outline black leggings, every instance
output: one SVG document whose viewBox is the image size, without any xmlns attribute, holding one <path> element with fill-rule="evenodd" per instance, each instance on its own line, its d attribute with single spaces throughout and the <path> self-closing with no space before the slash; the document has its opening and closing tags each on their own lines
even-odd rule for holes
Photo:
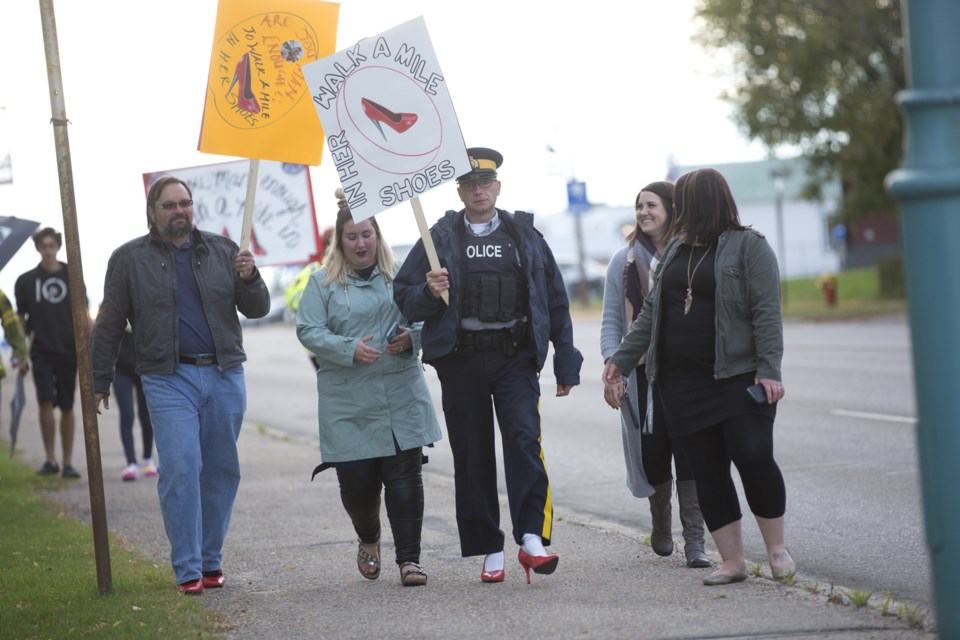
<svg viewBox="0 0 960 640">
<path fill-rule="evenodd" d="M 342 502 L 353 524 L 360 541 L 366 544 L 376 544 L 380 539 L 380 491 L 383 486 L 387 513 L 393 533 L 397 565 L 407 562 L 419 563 L 422 522 L 424 505 L 424 495 L 421 471 L 422 467 L 422 449 L 418 447 L 391 456 L 374 459 L 362 464 L 338 466 L 337 471 Z"/>
<path fill-rule="evenodd" d="M 773 455 L 773 420 L 767 416 L 748 414 L 733 417 L 725 421 L 683 437 L 682 444 L 693 470 L 699 502 L 706 525 L 711 532 L 742 518 L 735 485 L 731 475 L 730 463 L 735 464 L 740 475 L 749 507 L 754 515 L 763 518 L 776 518 L 784 515 L 786 499 L 783 477 Z"/>
<path fill-rule="evenodd" d="M 675 464 L 677 481 L 693 480 L 693 473 L 680 441 L 670 439 L 668 431 L 668 425 L 658 389 L 655 387 L 653 398 L 653 428 L 651 434 L 640 434 L 642 463 L 648 482 L 652 485 L 658 485 L 673 479 L 671 463 Z M 637 367 L 637 376 L 641 424 L 646 418 L 647 396 L 648 390 L 645 375 L 645 367 Z"/>
<path fill-rule="evenodd" d="M 641 451 L 644 470 L 648 481 L 652 485 L 659 485 L 672 479 L 671 466 L 671 460 L 675 465 L 677 481 L 687 481 L 693 479 L 693 472 L 681 442 L 677 440 L 671 440 L 666 431 L 665 425 L 655 424 L 652 434 L 641 434 Z"/>
</svg>

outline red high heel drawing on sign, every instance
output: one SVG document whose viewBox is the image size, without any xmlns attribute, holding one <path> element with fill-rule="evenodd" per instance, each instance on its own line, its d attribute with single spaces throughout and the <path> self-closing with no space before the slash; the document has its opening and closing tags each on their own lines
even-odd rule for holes
<svg viewBox="0 0 960 640">
<path fill-rule="evenodd" d="M 251 84 L 251 68 L 248 52 L 238 60 L 232 81 L 225 95 L 229 96 L 234 86 L 239 84 L 238 90 L 237 101 L 238 106 L 243 110 L 251 114 L 258 114 L 260 111 L 260 105 L 252 91 Z"/>
<path fill-rule="evenodd" d="M 396 132 L 402 134 L 415 124 L 419 117 L 413 113 L 396 113 L 389 110 L 375 102 L 362 97 L 361 102 L 364 112 L 376 126 L 386 141 L 386 137 L 380 123 L 385 123 Z"/>
<path fill-rule="evenodd" d="M 256 239 L 253 227 L 251 225 L 250 238 L 250 249 L 253 254 L 263 256 L 267 255 L 267 251 L 263 249 Z"/>
<path fill-rule="evenodd" d="M 253 227 L 251 225 L 250 236 L 250 250 L 254 255 L 267 256 L 267 251 L 261 247 L 257 241 Z M 228 229 L 224 227 L 221 234 L 225 238 L 232 239 Z"/>
</svg>

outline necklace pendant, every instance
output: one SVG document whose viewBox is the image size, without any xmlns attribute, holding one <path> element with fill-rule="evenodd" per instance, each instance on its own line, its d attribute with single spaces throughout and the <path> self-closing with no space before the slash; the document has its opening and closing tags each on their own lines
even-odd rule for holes
<svg viewBox="0 0 960 640">
<path fill-rule="evenodd" d="M 692 306 L 693 296 L 692 288 L 695 275 L 697 271 L 709 252 L 712 245 L 708 245 L 707 248 L 691 272 L 692 259 L 695 247 L 691 246 L 688 261 L 687 276 L 688 286 L 686 290 L 686 296 L 684 302 L 684 315 L 688 315 Z"/>
</svg>

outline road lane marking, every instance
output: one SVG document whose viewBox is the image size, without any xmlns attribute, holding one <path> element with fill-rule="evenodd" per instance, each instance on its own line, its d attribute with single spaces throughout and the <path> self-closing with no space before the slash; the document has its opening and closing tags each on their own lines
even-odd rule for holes
<svg viewBox="0 0 960 640">
<path fill-rule="evenodd" d="M 841 409 L 835 409 L 830 412 L 836 416 L 860 418 L 891 422 L 905 423 L 912 424 L 916 424 L 917 419 L 913 417 L 856 411 Z"/>
</svg>

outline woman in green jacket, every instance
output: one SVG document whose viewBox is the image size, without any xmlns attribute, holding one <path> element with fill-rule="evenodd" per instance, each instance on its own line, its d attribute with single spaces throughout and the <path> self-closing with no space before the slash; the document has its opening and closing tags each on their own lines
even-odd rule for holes
<svg viewBox="0 0 960 640">
<path fill-rule="evenodd" d="M 773 455 L 773 425 L 777 402 L 785 396 L 780 371 L 783 346 L 778 265 L 774 253 L 762 235 L 740 224 L 737 208 L 724 177 L 714 169 L 702 169 L 682 175 L 675 184 L 673 239 L 667 246 L 655 276 L 654 285 L 630 331 L 604 369 L 603 380 L 610 385 L 620 381 L 624 372 L 631 372 L 646 353 L 646 378 L 659 389 L 672 438 L 680 440 L 691 464 L 703 517 L 724 562 L 720 568 L 703 580 L 708 586 L 738 582 L 747 578 L 742 542 L 739 500 L 730 472 L 730 462 L 737 466 L 751 510 L 761 530 L 774 578 L 785 578 L 797 569 L 784 542 L 785 485 Z M 747 391 L 752 386 L 757 400 Z"/>
<path fill-rule="evenodd" d="M 358 569 L 366 579 L 376 579 L 380 572 L 380 488 L 385 487 L 386 512 L 391 524 L 402 584 L 409 586 L 426 584 L 427 577 L 419 562 L 423 510 L 422 447 L 437 441 L 442 437 L 419 361 L 420 325 L 407 325 L 393 301 L 392 285 L 397 266 L 374 218 L 355 223 L 342 196 L 332 245 L 322 267 L 311 275 L 297 311 L 297 335 L 302 344 L 315 355 L 318 363 L 319 429 L 323 467 L 336 467 L 342 501 L 359 537 Z"/>
</svg>

